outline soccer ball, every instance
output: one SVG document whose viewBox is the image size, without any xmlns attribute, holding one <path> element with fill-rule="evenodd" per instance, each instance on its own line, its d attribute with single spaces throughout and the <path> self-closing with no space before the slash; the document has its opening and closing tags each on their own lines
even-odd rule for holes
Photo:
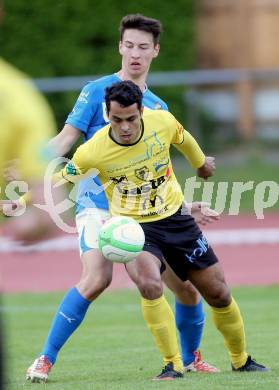
<svg viewBox="0 0 279 390">
<path fill-rule="evenodd" d="M 137 222 L 132 218 L 119 216 L 110 218 L 102 227 L 99 234 L 99 247 L 105 258 L 113 262 L 126 263 L 135 258 L 142 250 L 144 245 L 145 239 L 144 231 L 138 222 Z"/>
</svg>

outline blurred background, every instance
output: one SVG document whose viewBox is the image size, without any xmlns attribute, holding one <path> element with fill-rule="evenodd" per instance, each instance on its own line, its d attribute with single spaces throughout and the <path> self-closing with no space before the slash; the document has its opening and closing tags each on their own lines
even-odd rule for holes
<svg viewBox="0 0 279 390">
<path fill-rule="evenodd" d="M 175 0 L 172 7 L 169 1 L 159 0 L 77 0 L 5 0 L 6 17 L 0 32 L 0 55 L 29 75 L 45 94 L 55 114 L 59 131 L 86 81 L 119 71 L 121 59 L 118 53 L 118 28 L 121 18 L 128 13 L 141 13 L 161 20 L 164 28 L 161 40 L 161 53 L 152 65 L 148 84 L 150 88 L 167 102 L 170 110 L 185 127 L 195 135 L 207 154 L 216 156 L 217 169 L 214 178 L 210 179 L 214 186 L 211 193 L 203 186 L 195 191 L 195 199 L 209 200 L 216 207 L 217 183 L 229 183 L 224 212 L 233 215 L 230 202 L 233 182 L 252 183 L 252 189 L 243 193 L 239 201 L 241 216 L 222 216 L 221 220 L 205 230 L 223 265 L 230 285 L 234 287 L 234 294 L 239 300 L 246 316 L 246 327 L 250 342 L 262 361 L 273 368 L 273 376 L 262 378 L 263 387 L 278 388 L 278 349 L 274 344 L 274 334 L 278 333 L 278 306 L 279 191 L 279 0 Z M 61 293 L 77 282 L 80 272 L 80 265 L 76 238 L 68 235 L 55 241 L 25 249 L 7 246 L 6 242 L 0 242 L 2 289 L 5 293 L 6 319 L 9 335 L 8 346 L 11 371 L 11 389 L 21 388 L 27 364 L 32 361 L 44 339 Z M 115 351 L 103 347 L 103 342 L 110 332 L 121 343 L 118 349 L 123 348 L 123 334 L 132 336 L 135 328 L 126 328 L 131 309 L 137 314 L 136 292 L 125 290 L 123 294 L 107 293 L 98 301 L 82 331 L 69 347 L 69 351 L 82 351 L 83 355 L 64 353 L 60 372 L 57 367 L 51 389 L 59 389 L 64 372 L 72 372 L 73 387 L 65 381 L 66 388 L 86 387 L 88 378 L 99 374 L 87 363 L 83 382 L 79 370 L 81 361 L 91 362 L 92 354 L 87 343 L 92 341 L 91 323 L 95 323 L 94 334 L 103 330 L 108 333 L 99 333 L 100 349 L 94 344 L 94 366 L 100 359 L 102 377 L 98 388 L 103 389 L 104 367 L 117 367 Z M 221 339 L 215 333 L 208 319 L 203 348 L 208 359 L 223 369 L 228 370 Z M 264 209 L 264 219 L 257 219 L 255 212 L 255 186 L 264 181 L 273 181 L 275 194 L 272 202 L 267 202 L 271 191 L 264 191 L 263 196 L 269 206 Z M 179 154 L 174 151 L 175 171 L 183 187 L 187 177 L 195 175 Z M 115 267 L 112 288 L 130 288 L 134 286 L 120 265 Z M 239 378 L 225 377 L 222 384 L 227 388 L 239 387 Z M 148 357 L 155 368 L 156 354 L 148 350 Z M 141 334 L 143 326 L 139 313 L 139 327 Z M 114 388 L 118 372 L 111 379 Z M 255 385 L 254 378 L 250 378 L 251 390 Z M 136 358 L 128 350 L 131 363 Z M 139 338 L 140 348 L 146 343 Z M 120 315 L 123 322 L 117 329 Z M 235 379 L 235 384 L 224 385 Z M 145 353 L 135 354 L 144 358 Z M 147 367 L 144 359 L 141 367 Z"/>
<path fill-rule="evenodd" d="M 52 0 L 25 2 L 21 0 L 5 0 L 6 18 L 0 34 L 1 55 L 32 77 L 41 90 L 45 93 L 55 113 L 59 130 L 63 126 L 66 116 L 71 110 L 80 90 L 87 81 L 119 70 L 120 58 L 118 51 L 118 24 L 124 14 L 139 12 L 159 19 L 163 22 L 164 31 L 161 41 L 161 53 L 152 65 L 148 86 L 167 102 L 171 111 L 196 137 L 207 153 L 216 155 L 218 167 L 216 179 L 223 180 L 256 181 L 278 179 L 279 153 L 279 48 L 277 41 L 279 30 L 279 2 L 275 0 L 176 0 L 175 7 L 169 7 L 168 2 L 142 0 L 139 7 L 138 2 L 121 0 L 96 1 L 92 0 L 57 0 L 54 5 Z M 178 176 L 183 184 L 185 168 L 176 156 Z M 244 194 L 241 209 L 250 211 L 254 208 L 249 204 L 248 194 Z"/>
</svg>

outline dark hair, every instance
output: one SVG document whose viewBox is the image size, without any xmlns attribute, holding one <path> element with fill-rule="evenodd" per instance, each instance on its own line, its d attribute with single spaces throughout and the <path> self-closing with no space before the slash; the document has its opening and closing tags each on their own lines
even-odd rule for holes
<svg viewBox="0 0 279 390">
<path fill-rule="evenodd" d="M 111 101 L 115 101 L 119 103 L 122 107 L 127 107 L 136 103 L 140 111 L 142 104 L 142 93 L 140 89 L 136 84 L 129 80 L 125 81 L 122 81 L 115 83 L 111 86 L 106 88 L 105 93 L 105 99 L 106 107 L 109 114 L 110 109 L 110 105 Z"/>
<path fill-rule="evenodd" d="M 147 32 L 152 34 L 153 36 L 154 45 L 158 44 L 160 40 L 160 35 L 162 31 L 162 25 L 160 21 L 159 20 L 147 17 L 141 14 L 130 14 L 123 17 L 120 23 L 119 29 L 120 33 L 120 39 L 122 42 L 123 36 L 123 35 L 126 29 L 136 29 L 138 30 Z"/>
</svg>

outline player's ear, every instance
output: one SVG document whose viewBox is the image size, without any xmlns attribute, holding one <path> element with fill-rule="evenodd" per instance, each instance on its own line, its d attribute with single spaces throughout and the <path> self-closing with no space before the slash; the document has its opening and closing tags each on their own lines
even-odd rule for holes
<svg viewBox="0 0 279 390">
<path fill-rule="evenodd" d="M 120 55 L 123 55 L 123 53 L 122 49 L 123 45 L 122 41 L 119 41 L 119 51 Z"/>
<path fill-rule="evenodd" d="M 154 58 L 155 58 L 159 55 L 160 49 L 160 45 L 158 42 L 154 47 L 153 59 Z"/>
</svg>

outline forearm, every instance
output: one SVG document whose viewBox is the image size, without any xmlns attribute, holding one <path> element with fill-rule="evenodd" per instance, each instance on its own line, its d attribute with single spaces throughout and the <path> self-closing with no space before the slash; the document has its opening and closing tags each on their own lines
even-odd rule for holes
<svg viewBox="0 0 279 390">
<path fill-rule="evenodd" d="M 54 156 L 58 157 L 66 155 L 71 149 L 72 146 L 73 145 L 62 137 L 60 132 L 58 135 L 53 138 L 49 141 L 47 146 L 53 151 Z"/>
<path fill-rule="evenodd" d="M 69 153 L 71 149 L 75 143 L 79 138 L 81 134 L 81 132 L 76 128 L 70 125 L 66 124 L 59 134 L 58 134 L 54 137 L 48 142 L 48 146 L 52 151 L 54 155 L 58 157 L 63 156 L 68 153 Z"/>
</svg>

